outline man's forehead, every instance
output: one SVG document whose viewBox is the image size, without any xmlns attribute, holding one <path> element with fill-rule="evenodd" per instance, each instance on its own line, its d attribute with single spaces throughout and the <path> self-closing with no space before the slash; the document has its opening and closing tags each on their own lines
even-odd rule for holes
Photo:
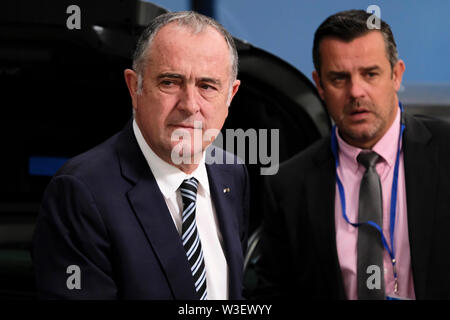
<svg viewBox="0 0 450 320">
<path fill-rule="evenodd" d="M 169 23 L 158 30 L 155 35 L 153 42 L 158 41 L 173 43 L 178 44 L 176 43 L 182 44 L 187 42 L 179 42 L 171 41 L 173 37 L 206 37 L 210 39 L 210 41 L 224 42 L 226 44 L 225 40 L 218 30 L 208 25 L 198 25 L 200 26 L 192 25 L 188 25 L 180 24 L 176 21 Z"/>
<path fill-rule="evenodd" d="M 183 74 L 187 76 L 190 70 L 200 71 L 202 77 L 218 77 L 217 72 L 224 72 L 223 76 L 228 76 L 231 67 L 230 52 L 227 43 L 221 34 L 214 28 L 210 26 L 206 26 L 203 30 L 196 32 L 188 27 L 178 25 L 177 23 L 171 23 L 161 28 L 155 36 L 147 52 L 147 69 L 152 71 L 152 73 L 159 73 L 170 72 Z"/>
<path fill-rule="evenodd" d="M 348 41 L 335 37 L 330 36 L 323 39 L 320 44 L 321 53 L 333 53 L 338 54 L 344 52 L 359 52 L 363 51 L 369 52 L 373 52 L 381 50 L 384 54 L 385 49 L 385 45 L 383 35 L 378 31 L 373 31 Z"/>
<path fill-rule="evenodd" d="M 210 26 L 205 26 L 205 28 L 199 32 L 195 32 L 188 27 L 180 26 L 175 23 L 171 23 L 161 28 L 155 36 L 147 52 L 148 53 L 147 58 L 150 58 L 156 52 L 159 57 L 163 57 L 169 54 L 175 56 L 182 57 L 186 55 L 193 54 L 198 55 L 199 58 L 216 57 L 219 59 L 230 54 L 228 46 L 224 38 L 217 30 Z"/>
<path fill-rule="evenodd" d="M 362 67 L 369 67 L 375 65 L 382 65 L 389 62 L 387 56 L 383 37 L 380 32 L 371 32 L 367 34 L 356 38 L 350 41 L 346 41 L 333 37 L 328 37 L 323 39 L 320 44 L 320 53 L 322 67 L 327 65 L 341 68 L 347 65 Z"/>
</svg>

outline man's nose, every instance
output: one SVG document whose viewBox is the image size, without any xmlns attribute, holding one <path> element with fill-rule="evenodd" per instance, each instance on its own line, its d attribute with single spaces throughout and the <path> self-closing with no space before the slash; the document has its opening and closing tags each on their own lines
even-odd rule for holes
<svg viewBox="0 0 450 320">
<path fill-rule="evenodd" d="M 193 114 L 197 113 L 200 109 L 196 90 L 196 86 L 194 85 L 187 84 L 183 89 L 181 95 L 179 105 L 179 109 L 187 113 L 188 114 Z"/>
<path fill-rule="evenodd" d="M 349 91 L 351 97 L 354 98 L 360 98 L 365 96 L 365 88 L 363 80 L 359 77 L 352 77 L 352 78 L 349 85 L 350 86 Z"/>
</svg>

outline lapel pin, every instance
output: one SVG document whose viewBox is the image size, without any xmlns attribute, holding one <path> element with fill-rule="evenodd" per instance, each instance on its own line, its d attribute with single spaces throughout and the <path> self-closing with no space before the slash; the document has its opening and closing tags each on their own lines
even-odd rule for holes
<svg viewBox="0 0 450 320">
<path fill-rule="evenodd" d="M 230 188 L 228 187 L 226 188 L 224 188 L 223 191 L 225 193 L 229 193 L 230 192 Z"/>
</svg>

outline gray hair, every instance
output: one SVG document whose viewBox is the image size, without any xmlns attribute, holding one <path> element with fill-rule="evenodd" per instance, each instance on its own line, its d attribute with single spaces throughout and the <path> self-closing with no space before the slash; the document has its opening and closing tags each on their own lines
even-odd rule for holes
<svg viewBox="0 0 450 320">
<path fill-rule="evenodd" d="M 171 12 L 163 14 L 157 17 L 150 22 L 139 37 L 135 51 L 133 55 L 133 69 L 138 75 L 138 94 L 142 88 L 142 75 L 146 65 L 146 57 L 153 40 L 158 31 L 167 24 L 174 22 L 178 23 L 178 25 L 193 29 L 193 33 L 198 33 L 204 30 L 205 27 L 210 26 L 219 32 L 224 38 L 230 51 L 231 67 L 231 79 L 232 81 L 236 80 L 238 71 L 238 55 L 233 38 L 229 32 L 218 22 L 211 18 L 192 11 L 182 11 L 178 12 Z"/>
</svg>

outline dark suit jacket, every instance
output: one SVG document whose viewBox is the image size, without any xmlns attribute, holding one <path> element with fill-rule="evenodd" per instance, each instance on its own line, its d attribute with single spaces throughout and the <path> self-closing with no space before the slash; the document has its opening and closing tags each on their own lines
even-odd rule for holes
<svg viewBox="0 0 450 320">
<path fill-rule="evenodd" d="M 262 255 L 258 268 L 261 279 L 260 293 L 310 299 L 346 299 L 336 247 L 334 200 L 335 196 L 335 166 L 328 137 L 319 141 L 309 148 L 280 166 L 278 174 L 269 179 L 267 189 L 268 209 L 261 241 Z M 417 299 L 450 299 L 450 124 L 435 120 L 410 116 L 405 113 L 405 129 L 403 143 L 409 236 L 415 294 Z"/>
<path fill-rule="evenodd" d="M 68 161 L 52 179 L 45 193 L 35 231 L 32 252 L 39 298 L 111 299 L 197 299 L 193 279 L 181 241 L 163 197 L 135 138 L 130 121 L 124 130 L 97 147 Z M 243 256 L 246 251 L 249 184 L 245 165 L 207 164 L 211 195 L 216 211 L 221 233 L 223 237 L 223 247 L 229 270 L 229 299 L 242 299 Z M 65 273 L 70 265 L 79 266 L 81 273 L 81 289 L 68 289 L 66 282 L 73 273 Z M 230 192 L 224 193 L 226 187 L 230 188 Z"/>
</svg>

